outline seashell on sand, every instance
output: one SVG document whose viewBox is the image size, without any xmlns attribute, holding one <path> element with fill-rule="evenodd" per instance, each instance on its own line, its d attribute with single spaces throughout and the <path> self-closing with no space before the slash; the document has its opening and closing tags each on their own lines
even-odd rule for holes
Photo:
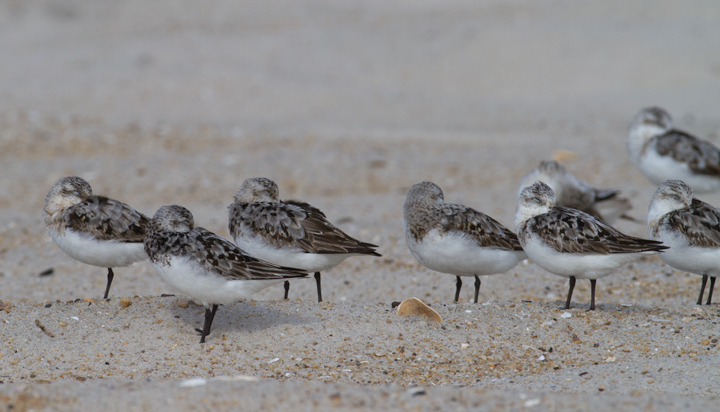
<svg viewBox="0 0 720 412">
<path fill-rule="evenodd" d="M 419 316 L 425 318 L 425 320 L 435 322 L 442 323 L 442 318 L 437 312 L 428 306 L 418 298 L 413 297 L 403 301 L 398 305 L 396 313 L 401 316 Z"/>
</svg>

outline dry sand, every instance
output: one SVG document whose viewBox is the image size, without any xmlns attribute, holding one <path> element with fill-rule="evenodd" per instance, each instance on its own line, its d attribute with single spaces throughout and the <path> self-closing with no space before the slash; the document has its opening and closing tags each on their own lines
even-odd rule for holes
<svg viewBox="0 0 720 412">
<path fill-rule="evenodd" d="M 220 410 L 226 409 L 367 410 L 713 410 L 717 405 L 720 384 L 719 305 L 695 307 L 700 277 L 675 271 L 654 257 L 629 265 L 598 281 L 598 311 L 586 312 L 590 285 L 578 281 L 572 310 L 560 311 L 567 281 L 526 263 L 503 275 L 484 278 L 479 305 L 471 304 L 472 286 L 468 279 L 458 304 L 451 304 L 455 278 L 420 267 L 408 252 L 402 231 L 401 210 L 407 188 L 428 179 L 444 188 L 446 201 L 470 205 L 511 226 L 518 179 L 541 160 L 560 154 L 569 170 L 600 187 L 619 187 L 634 203 L 633 215 L 643 221 L 654 187 L 633 167 L 623 145 L 627 122 L 640 108 L 655 104 L 670 110 L 680 127 L 720 144 L 720 6 L 714 1 L 670 2 L 485 1 L 413 2 L 256 2 L 100 1 L 0 1 L 0 205 L 0 353 L 0 401 L 6 410 Z M 352 236 L 379 244 L 383 258 L 352 258 L 323 275 L 324 304 L 315 303 L 314 281 L 293 281 L 289 301 L 281 301 L 281 285 L 256 294 L 256 300 L 220 307 L 207 344 L 201 346 L 193 329 L 202 323 L 202 307 L 178 307 L 178 298 L 145 261 L 117 271 L 109 302 L 101 301 L 106 271 L 75 262 L 56 247 L 44 231 L 41 213 L 45 193 L 57 178 L 71 173 L 85 177 L 97 193 L 120 199 L 149 215 L 164 204 L 183 204 L 195 214 L 196 223 L 227 237 L 226 208 L 243 179 L 262 175 L 277 181 L 282 197 L 308 200 Z M 390 303 L 413 296 L 431 304 L 445 320 L 440 324 L 396 317 Z M 645 236 L 643 224 L 618 222 L 626 233 Z M 703 198 L 720 205 L 720 194 Z"/>
</svg>

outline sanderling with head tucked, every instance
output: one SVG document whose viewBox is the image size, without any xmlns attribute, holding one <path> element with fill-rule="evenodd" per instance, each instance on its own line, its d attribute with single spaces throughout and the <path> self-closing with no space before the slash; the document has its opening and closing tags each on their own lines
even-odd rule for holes
<svg viewBox="0 0 720 412">
<path fill-rule="evenodd" d="M 433 183 L 426 181 L 413 185 L 408 193 L 403 208 L 403 225 L 408 247 L 415 258 L 423 265 L 431 270 L 456 275 L 455 302 L 458 302 L 462 284 L 461 276 L 473 276 L 475 280 L 475 289 L 474 302 L 477 303 L 481 284 L 479 276 L 499 274 L 510 270 L 526 257 L 516 235 L 494 219 L 474 209 L 458 204 L 445 203 L 442 190 Z"/>
<path fill-rule="evenodd" d="M 162 206 L 148 223 L 144 243 L 145 250 L 158 274 L 169 284 L 181 292 L 202 302 L 206 310 L 200 343 L 203 343 L 210 330 L 218 305 L 232 303 L 249 297 L 254 293 L 289 278 L 303 277 L 308 275 L 302 270 L 278 266 L 249 256 L 232 243 L 201 227 L 194 227 L 194 219 L 190 211 L 181 206 Z"/>
<path fill-rule="evenodd" d="M 91 265 L 108 268 L 107 281 L 104 298 L 107 298 L 114 276 L 113 267 L 128 266 L 135 262 L 147 259 L 142 243 L 148 218 L 131 207 L 124 203 L 101 196 L 93 196 L 91 187 L 88 182 L 78 176 L 61 177 L 52 187 L 45 198 L 44 217 L 48 233 L 56 244 L 69 256 L 81 262 Z"/>
<path fill-rule="evenodd" d="M 665 181 L 674 179 L 681 180 L 690 186 L 695 192 L 702 193 L 717 191 L 720 187 L 720 150 L 709 142 L 700 139 L 687 133 L 673 128 L 672 120 L 669 114 L 663 109 L 658 107 L 644 108 L 633 120 L 629 128 L 627 139 L 627 146 L 633 161 L 643 174 L 652 182 L 657 185 Z"/>
<path fill-rule="evenodd" d="M 314 273 L 317 288 L 318 302 L 322 302 L 322 297 L 320 272 L 327 270 L 339 264 L 349 257 L 362 255 L 381 256 L 374 250 L 379 246 L 354 239 L 330 223 L 322 211 L 304 202 L 294 200 L 280 201 L 278 187 L 272 180 L 265 178 L 251 178 L 244 181 L 234 197 L 234 201 L 229 207 L 229 230 L 237 245 L 252 256 L 283 266 L 297 268 Z M 285 282 L 285 291 L 284 298 L 288 299 L 289 282 Z"/>
<path fill-rule="evenodd" d="M 670 180 L 662 183 L 656 191 L 649 206 L 648 215 L 649 234 L 651 238 L 661 241 L 671 248 L 660 255 L 661 259 L 667 264 L 679 270 L 702 275 L 702 284 L 697 304 L 701 305 L 706 284 L 709 276 L 711 280 L 706 305 L 712 304 L 712 296 L 716 277 L 720 275 L 720 210 L 698 199 L 693 198 L 692 188 L 680 180 Z"/>
<path fill-rule="evenodd" d="M 515 225 L 518 238 L 529 258 L 540 267 L 554 274 L 569 278 L 569 289 L 565 309 L 569 309 L 576 278 L 591 280 L 591 301 L 590 310 L 595 310 L 595 292 L 596 280 L 611 273 L 622 265 L 638 259 L 643 255 L 654 254 L 668 248 L 660 242 L 628 236 L 585 213 L 578 210 L 557 206 L 554 193 L 550 187 L 542 182 L 536 182 L 522 190 L 518 199 L 515 220 Z"/>
<path fill-rule="evenodd" d="M 635 221 L 626 214 L 632 207 L 628 199 L 620 196 L 620 191 L 616 189 L 598 189 L 593 187 L 587 182 L 576 177 L 556 161 L 542 161 L 539 166 L 529 172 L 521 179 L 518 189 L 518 196 L 524 187 L 525 188 L 537 181 L 541 181 L 549 185 L 556 195 L 557 205 L 576 209 L 589 214 L 607 223 L 611 223 L 618 218 L 622 218 Z"/>
</svg>

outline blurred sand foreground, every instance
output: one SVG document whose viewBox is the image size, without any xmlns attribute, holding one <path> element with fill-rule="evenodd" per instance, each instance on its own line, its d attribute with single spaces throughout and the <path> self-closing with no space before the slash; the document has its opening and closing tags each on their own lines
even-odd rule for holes
<svg viewBox="0 0 720 412">
<path fill-rule="evenodd" d="M 590 285 L 578 281 L 571 311 L 559 310 L 567 288 L 565 280 L 523 263 L 506 274 L 483 279 L 480 305 L 470 304 L 472 285 L 466 281 L 460 305 L 451 304 L 455 278 L 423 269 L 408 253 L 401 227 L 402 202 L 410 185 L 428 179 L 444 188 L 446 201 L 470 205 L 511 226 L 518 179 L 540 161 L 559 154 L 568 170 L 600 187 L 619 187 L 633 200 L 633 215 L 643 221 L 654 188 L 634 169 L 624 148 L 625 127 L 640 107 L 660 104 L 672 113 L 679 127 L 720 144 L 720 4 L 713 0 L 680 2 L 476 1 L 255 2 L 8 0 L 0 2 L 0 301 L 0 406 L 7 410 L 228 410 L 232 409 L 355 410 L 712 410 L 717 407 L 720 377 L 718 305 L 695 307 L 700 277 L 672 270 L 655 257 L 637 262 L 598 282 L 598 311 L 586 312 Z M 109 302 L 101 302 L 106 270 L 76 263 L 53 244 L 45 232 L 41 214 L 45 193 L 57 178 L 72 173 L 88 179 L 96 193 L 119 199 L 150 215 L 162 205 L 177 203 L 190 208 L 198 224 L 227 237 L 226 208 L 243 179 L 262 175 L 277 181 L 282 197 L 309 200 L 349 234 L 380 245 L 381 258 L 353 258 L 323 275 L 324 304 L 316 303 L 313 281 L 295 281 L 285 303 L 280 285 L 257 294 L 256 299 L 220 308 L 207 344 L 200 346 L 193 329 L 202 323 L 202 307 L 183 306 L 146 261 L 117 271 Z M 441 325 L 397 317 L 390 304 L 413 296 L 431 304 L 445 320 Z M 645 237 L 645 225 L 621 221 L 619 229 Z M 702 199 L 720 205 L 720 194 Z"/>
</svg>

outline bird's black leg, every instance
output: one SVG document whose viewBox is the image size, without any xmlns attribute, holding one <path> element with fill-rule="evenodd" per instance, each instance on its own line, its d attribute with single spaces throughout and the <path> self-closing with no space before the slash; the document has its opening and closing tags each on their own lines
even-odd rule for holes
<svg viewBox="0 0 720 412">
<path fill-rule="evenodd" d="M 569 281 L 569 289 L 566 304 L 564 308 L 565 309 L 569 309 L 573 291 L 575 286 L 576 280 L 575 276 L 570 276 Z"/>
<path fill-rule="evenodd" d="M 708 276 L 707 274 L 703 274 L 702 278 L 702 282 L 701 287 L 699 298 L 697 304 L 698 305 L 702 305 L 702 301 L 705 287 L 707 282 Z"/>
<path fill-rule="evenodd" d="M 212 310 L 206 306 L 205 316 L 205 320 L 203 328 L 201 335 L 200 343 L 205 343 L 205 337 L 209 335 L 212 323 L 216 312 L 219 305 L 214 304 Z"/>
<path fill-rule="evenodd" d="M 290 282 L 286 280 L 284 283 L 284 299 L 286 300 L 288 299 L 288 295 L 290 286 Z"/>
<path fill-rule="evenodd" d="M 457 280 L 456 285 L 456 291 L 454 303 L 458 303 L 460 292 L 462 286 L 462 282 L 460 276 L 456 276 Z"/>
<path fill-rule="evenodd" d="M 596 283 L 596 279 L 590 279 L 591 285 L 591 303 L 589 311 L 590 310 L 595 310 L 595 295 Z"/>
<path fill-rule="evenodd" d="M 318 302 L 322 302 L 321 280 L 321 276 L 320 272 L 315 272 L 314 276 L 316 281 L 318 298 Z"/>
<path fill-rule="evenodd" d="M 481 286 L 481 282 L 478 276 L 476 274 L 475 279 L 475 290 L 474 303 L 477 304 L 478 302 L 480 286 Z"/>
<path fill-rule="evenodd" d="M 113 281 L 114 275 L 112 268 L 108 268 L 107 281 L 107 283 L 103 299 L 107 299 L 111 285 L 112 281 Z"/>
<path fill-rule="evenodd" d="M 707 301 L 706 304 L 707 305 L 711 305 L 713 292 L 715 280 L 716 280 L 716 277 L 710 277 L 710 283 Z"/>
</svg>

